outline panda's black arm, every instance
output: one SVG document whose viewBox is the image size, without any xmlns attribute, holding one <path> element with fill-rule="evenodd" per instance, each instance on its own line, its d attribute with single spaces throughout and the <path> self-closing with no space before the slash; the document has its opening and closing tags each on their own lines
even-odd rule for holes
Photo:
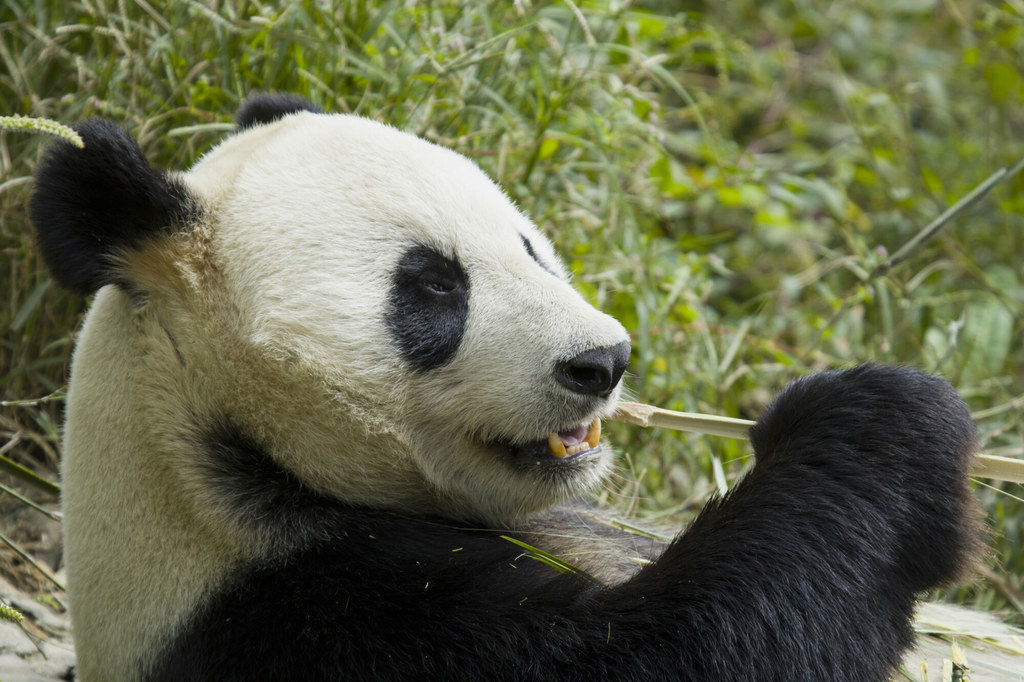
<svg viewBox="0 0 1024 682">
<path fill-rule="evenodd" d="M 790 387 L 763 417 L 752 436 L 759 462 L 723 500 L 713 502 L 663 556 L 628 582 L 609 588 L 554 573 L 496 536 L 363 510 L 343 519 L 346 532 L 279 565 L 238 577 L 237 590 L 220 597 L 197 615 L 194 631 L 171 645 L 153 675 L 155 679 L 238 679 L 725 680 L 884 680 L 912 638 L 909 621 L 915 593 L 955 577 L 976 543 L 966 474 L 974 430 L 960 399 L 945 383 L 913 372 L 868 368 L 840 374 L 820 375 Z"/>
</svg>

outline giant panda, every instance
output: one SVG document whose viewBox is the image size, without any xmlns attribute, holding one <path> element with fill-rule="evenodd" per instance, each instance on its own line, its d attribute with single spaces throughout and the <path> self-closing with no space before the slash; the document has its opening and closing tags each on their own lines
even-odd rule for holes
<svg viewBox="0 0 1024 682">
<path fill-rule="evenodd" d="M 910 644 L 915 594 L 963 576 L 978 548 L 977 522 L 967 480 L 975 433 L 964 403 L 946 382 L 914 370 L 869 366 L 813 375 L 788 386 L 762 414 L 751 434 L 756 464 L 726 496 L 712 500 L 688 529 L 665 546 L 608 531 L 598 512 L 578 503 L 609 474 L 613 453 L 600 439 L 600 422 L 615 409 L 630 351 L 627 330 L 576 294 L 551 245 L 495 184 L 465 157 L 375 121 L 325 113 L 295 97 L 266 95 L 251 99 L 238 114 L 238 130 L 183 174 L 155 171 L 122 128 L 101 119 L 77 124 L 85 149 L 57 142 L 39 162 L 30 209 L 39 249 L 56 280 L 78 294 L 95 295 L 76 344 L 67 399 L 63 471 L 67 579 L 81 680 L 885 680 Z M 565 559 L 583 570 L 560 571 L 505 538 L 511 537 Z"/>
</svg>

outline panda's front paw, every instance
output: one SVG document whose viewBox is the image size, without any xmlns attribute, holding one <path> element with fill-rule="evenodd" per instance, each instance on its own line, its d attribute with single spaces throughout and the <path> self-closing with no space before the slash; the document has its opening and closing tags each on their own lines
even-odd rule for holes
<svg viewBox="0 0 1024 682">
<path fill-rule="evenodd" d="M 892 537 L 895 562 L 918 591 L 960 575 L 967 558 L 976 550 L 979 535 L 976 507 L 968 485 L 968 474 L 976 447 L 975 428 L 965 404 L 955 389 L 942 379 L 911 369 L 867 365 L 846 371 L 826 372 L 795 381 L 784 390 L 764 413 L 750 435 L 760 466 L 797 467 L 809 485 L 834 486 L 843 493 L 852 515 L 870 508 L 883 528 L 874 529 L 878 537 Z"/>
<path fill-rule="evenodd" d="M 822 446 L 831 445 L 858 453 L 861 464 L 929 470 L 936 467 L 961 474 L 966 473 L 974 448 L 975 430 L 968 411 L 958 393 L 944 380 L 913 369 L 866 365 L 851 370 L 824 372 L 799 379 L 785 388 L 765 411 L 752 431 L 751 438 L 759 459 L 764 460 L 780 456 L 817 458 Z"/>
</svg>

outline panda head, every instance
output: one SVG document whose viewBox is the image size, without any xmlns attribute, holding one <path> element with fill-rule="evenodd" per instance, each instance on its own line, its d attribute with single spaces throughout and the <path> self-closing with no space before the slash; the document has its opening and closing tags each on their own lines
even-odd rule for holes
<svg viewBox="0 0 1024 682">
<path fill-rule="evenodd" d="M 38 172 L 31 213 L 42 255 L 60 283 L 85 295 L 99 290 L 92 315 L 86 342 L 121 347 L 134 370 L 90 380 L 94 396 L 72 398 L 102 400 L 103 391 L 136 391 L 144 405 L 138 418 L 173 459 L 185 485 L 199 492 L 217 450 L 207 446 L 226 425 L 260 447 L 281 468 L 315 491 L 347 501 L 488 522 L 507 522 L 589 490 L 606 474 L 611 453 L 599 444 L 600 420 L 614 409 L 629 351 L 628 335 L 616 321 L 594 309 L 570 286 L 566 272 L 543 235 L 474 164 L 457 154 L 382 124 L 353 116 L 324 114 L 293 98 L 259 97 L 239 114 L 240 130 L 183 174 L 164 174 L 151 168 L 134 142 L 118 126 L 98 120 L 79 124 L 84 150 L 61 144 L 49 151 Z"/>
</svg>

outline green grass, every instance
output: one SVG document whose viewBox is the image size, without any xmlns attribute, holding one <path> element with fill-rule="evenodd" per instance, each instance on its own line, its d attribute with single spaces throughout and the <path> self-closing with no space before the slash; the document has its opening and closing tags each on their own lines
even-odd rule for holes
<svg viewBox="0 0 1024 682">
<path fill-rule="evenodd" d="M 685 2 L 575 2 L 282 3 L 113 1 L 34 1 L 0 8 L 0 115 L 42 116 L 65 122 L 101 115 L 124 124 L 158 166 L 183 169 L 224 136 L 240 100 L 255 91 L 294 91 L 329 109 L 374 117 L 451 147 L 478 161 L 557 243 L 589 300 L 621 319 L 634 335 L 630 388 L 634 398 L 668 408 L 754 418 L 773 393 L 794 377 L 820 368 L 870 361 L 918 365 L 951 379 L 975 410 L 986 452 L 1022 455 L 1024 402 L 1024 177 L 1006 183 L 891 270 L 877 267 L 935 217 L 992 173 L 1024 156 L 1024 13 L 1019 2 L 924 0 Z M 42 145 L 38 136 L 0 133 L 0 371 L 1 399 L 24 401 L 50 395 L 63 386 L 71 341 L 85 302 L 53 287 L 31 244 L 26 212 L 31 173 Z M 750 460 L 742 442 L 609 425 L 607 431 L 623 452 L 622 476 L 603 495 L 614 504 L 684 520 L 715 489 L 736 479 Z M 977 486 L 995 527 L 996 564 L 990 579 L 953 595 L 969 605 L 1008 612 L 1024 623 L 1024 491 L 1020 485 Z M 3 406 L 0 421 L 5 440 L 21 434 L 7 455 L 52 469 L 57 465 L 60 399 Z"/>
</svg>

